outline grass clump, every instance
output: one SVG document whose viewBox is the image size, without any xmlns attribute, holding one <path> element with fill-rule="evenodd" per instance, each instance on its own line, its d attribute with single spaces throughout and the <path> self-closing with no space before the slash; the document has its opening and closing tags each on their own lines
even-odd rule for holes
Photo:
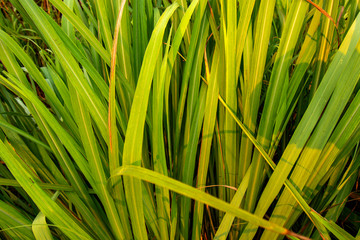
<svg viewBox="0 0 360 240">
<path fill-rule="evenodd" d="M 294 239 L 353 239 L 358 235 L 359 227 L 356 201 L 359 165 L 360 115 L 360 30 L 359 2 L 354 0 L 314 1 L 249 0 L 231 1 L 213 0 L 169 1 L 53 0 L 47 1 L 11 0 L 1 2 L 0 27 L 0 190 L 0 236 L 5 239 L 278 239 L 287 238 Z"/>
</svg>

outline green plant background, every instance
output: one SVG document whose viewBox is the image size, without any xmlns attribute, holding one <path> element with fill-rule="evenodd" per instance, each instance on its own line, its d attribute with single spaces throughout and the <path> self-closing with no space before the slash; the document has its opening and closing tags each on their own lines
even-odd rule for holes
<svg viewBox="0 0 360 240">
<path fill-rule="evenodd" d="M 360 122 L 360 4 L 359 0 L 192 0 L 48 0 L 44 1 L 22 0 L 1 0 L 0 35 L 0 238 L 5 239 L 220 239 L 360 239 L 358 195 Z"/>
</svg>

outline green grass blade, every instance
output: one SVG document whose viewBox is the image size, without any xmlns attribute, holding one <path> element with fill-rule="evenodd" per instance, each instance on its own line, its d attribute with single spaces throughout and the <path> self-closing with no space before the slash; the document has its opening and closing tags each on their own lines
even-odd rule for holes
<svg viewBox="0 0 360 240">
<path fill-rule="evenodd" d="M 41 141 L 42 140 L 37 139 L 31 135 L 24 131 L 15 127 L 12 125 L 0 119 L 0 126 L 3 127 L 4 127 L 24 137 L 45 148 L 46 150 L 51 151 L 51 149 L 48 145 Z"/>
<path fill-rule="evenodd" d="M 218 104 L 217 97 L 219 93 L 218 72 L 217 73 L 219 62 L 219 50 L 217 47 L 214 54 L 214 59 L 212 63 L 211 71 L 209 81 L 209 85 L 206 96 L 206 102 L 205 107 L 204 120 L 202 132 L 201 145 L 198 170 L 197 177 L 197 181 L 196 186 L 202 189 L 205 185 L 208 172 L 210 158 L 210 154 L 213 137 L 214 130 L 215 126 L 216 115 Z M 193 219 L 193 239 L 199 239 L 201 235 L 201 230 L 203 219 L 203 215 L 204 205 L 196 201 L 195 205 Z"/>
<path fill-rule="evenodd" d="M 124 219 L 128 215 L 124 214 L 120 218 L 113 199 L 107 189 L 105 183 L 107 179 L 104 168 L 99 160 L 100 156 L 98 149 L 98 145 L 95 140 L 95 136 L 93 132 L 89 114 L 86 108 L 82 102 L 77 94 L 73 92 L 74 97 L 73 102 L 74 110 L 80 130 L 81 138 L 89 164 L 94 179 L 95 185 L 93 186 L 99 196 L 101 201 L 103 204 L 111 226 L 113 231 L 114 235 L 120 238 L 124 238 L 124 227 L 128 223 L 126 222 L 122 226 L 120 220 L 121 218 L 124 222 Z"/>
<path fill-rule="evenodd" d="M 179 5 L 174 4 L 165 11 L 159 20 L 155 28 L 144 56 L 145 61 L 141 68 L 137 87 L 135 93 L 126 133 L 123 154 L 123 165 L 141 165 L 142 153 L 138 149 L 138 147 L 143 145 L 143 132 L 148 100 L 152 79 L 156 64 L 157 59 L 159 54 L 163 36 L 167 22 Z M 141 183 L 139 180 L 128 177 L 124 177 L 124 187 L 131 220 L 132 222 L 133 233 L 137 239 L 143 239 L 147 238 L 147 235 L 145 227 L 143 207 L 142 200 Z"/>
<path fill-rule="evenodd" d="M 32 230 L 37 240 L 53 240 L 48 224 L 46 222 L 46 216 L 41 212 L 40 211 L 34 220 L 32 226 Z M 52 200 L 56 200 L 59 194 L 59 192 L 57 192 L 53 195 Z"/>
<path fill-rule="evenodd" d="M 144 54 L 146 49 L 148 45 L 148 35 L 146 19 L 147 16 L 144 1 L 135 1 L 133 5 L 133 35 L 134 53 L 133 51 L 134 57 L 133 56 L 134 62 L 133 61 L 134 66 L 134 74 L 136 80 L 138 78 L 142 67 L 142 63 L 145 58 Z"/>
<path fill-rule="evenodd" d="M 248 29 L 251 24 L 250 25 L 252 15 L 254 10 L 255 0 L 242 0 L 240 4 L 241 4 L 240 12 L 240 16 L 236 32 L 237 35 L 236 40 L 237 38 L 236 59 L 236 77 L 238 78 L 240 70 L 240 66 L 244 47 L 245 47 L 245 43 L 247 35 Z"/>
<path fill-rule="evenodd" d="M 317 213 L 313 212 L 313 216 L 320 222 L 340 240 L 354 240 L 355 238 L 348 233 L 343 229 L 341 228 L 335 223 L 331 221 L 328 221 L 322 217 L 322 216 Z"/>
<path fill-rule="evenodd" d="M 193 27 L 194 30 L 192 36 L 191 34 L 191 39 L 186 61 L 182 76 L 180 94 L 178 101 L 177 117 L 176 124 L 174 145 L 175 143 L 175 158 L 179 157 L 179 149 L 181 129 L 183 125 L 184 109 L 185 109 L 186 99 L 189 83 L 190 76 L 192 72 L 191 72 L 193 65 L 199 40 L 199 36 L 202 31 L 201 30 L 202 23 L 206 5 L 204 1 L 199 1 L 199 6 L 197 10 L 195 21 Z M 175 51 L 170 54 L 170 57 L 174 56 L 174 54 L 178 54 L 176 48 Z M 179 42 L 185 33 L 179 32 L 182 36 L 180 39 L 176 38 Z M 195 1 L 193 7 L 196 7 L 198 1 Z M 185 26 L 186 21 L 184 21 L 184 28 L 187 24 Z M 187 31 L 182 29 L 181 31 Z M 190 14 L 188 17 L 192 16 Z"/>
<path fill-rule="evenodd" d="M 226 65 L 225 68 L 225 96 L 226 102 L 230 108 L 235 112 L 237 108 L 237 94 L 236 90 L 237 86 L 236 69 L 236 27 L 237 20 L 236 5 L 236 1 L 228 1 L 226 6 L 225 4 L 222 9 L 227 9 L 226 14 L 223 19 L 222 28 L 224 32 L 225 56 Z M 226 174 L 225 176 L 226 180 L 226 184 L 230 186 L 235 186 L 236 168 L 236 158 L 237 154 L 236 139 L 237 135 L 236 132 L 237 130 L 235 122 L 229 113 L 225 113 L 225 118 L 224 133 L 225 131 L 224 146 L 225 168 Z M 232 199 L 233 195 L 229 190 L 227 193 L 227 200 Z"/>
<path fill-rule="evenodd" d="M 109 153 L 109 163 L 110 175 L 113 169 L 115 169 L 120 166 L 119 151 L 119 137 L 116 119 L 116 109 L 118 106 L 116 103 L 116 93 L 115 89 L 116 83 L 116 67 L 118 39 L 121 25 L 121 21 L 126 1 L 123 1 L 119 10 L 119 11 L 115 28 L 114 39 L 112 48 L 111 53 L 111 64 L 109 84 L 109 106 L 108 117 L 109 139 L 109 145 L 108 149 Z M 109 198 L 108 203 L 110 207 L 108 211 L 111 215 L 112 219 L 111 223 L 114 225 L 113 228 L 116 232 L 116 236 L 119 238 L 131 238 L 132 234 L 128 222 L 128 214 L 126 209 L 122 202 L 116 204 L 120 217 L 122 221 L 122 226 L 117 219 L 118 215 L 114 207 L 114 203 Z M 113 193 L 115 199 L 124 199 L 124 193 L 121 185 Z M 105 177 L 102 172 L 100 177 L 102 183 L 104 183 Z M 107 200 L 110 196 L 104 192 L 104 196 Z M 101 188 L 106 192 L 105 186 L 102 184 Z M 95 163 L 96 159 L 93 160 Z M 95 139 L 92 140 L 95 142 Z"/>
<path fill-rule="evenodd" d="M 192 198 L 203 203 L 220 210 L 226 212 L 230 213 L 240 218 L 260 226 L 278 233 L 287 235 L 291 236 L 295 236 L 301 239 L 308 239 L 283 228 L 273 224 L 244 210 L 233 206 L 202 191 L 192 187 L 179 181 L 175 180 L 155 172 L 141 167 L 135 166 L 125 166 L 116 170 L 114 175 L 112 177 L 124 175 L 133 177 L 150 182 L 178 193 L 187 197 Z"/>
<path fill-rule="evenodd" d="M 227 237 L 232 226 L 232 224 L 236 216 L 229 213 L 226 213 L 222 220 L 220 225 L 217 231 L 214 239 L 218 240 L 222 239 L 225 240 Z M 230 204 L 235 207 L 239 207 L 243 199 L 244 199 L 245 193 L 249 184 L 250 172 L 250 170 L 248 170 L 243 178 L 243 179 L 238 188 Z"/>
<path fill-rule="evenodd" d="M 158 66 L 155 73 L 153 87 L 153 132 L 152 136 L 153 140 L 153 156 L 154 170 L 164 175 L 168 175 L 167 172 L 167 165 L 166 160 L 165 145 L 163 137 L 164 134 L 163 129 L 163 122 L 165 82 L 166 71 L 168 62 L 168 57 L 170 46 L 170 38 L 172 35 L 172 29 L 171 29 L 166 45 L 165 53 L 162 62 L 158 59 Z M 170 225 L 170 198 L 169 191 L 162 188 L 158 188 L 156 185 L 156 201 L 157 207 L 158 223 L 160 230 L 161 239 L 165 240 L 169 239 L 169 234 L 168 228 Z"/>
</svg>

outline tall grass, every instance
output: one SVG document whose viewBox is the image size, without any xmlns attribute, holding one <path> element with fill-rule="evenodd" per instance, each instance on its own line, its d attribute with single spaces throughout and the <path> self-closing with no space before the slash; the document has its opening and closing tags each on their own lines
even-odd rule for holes
<svg viewBox="0 0 360 240">
<path fill-rule="evenodd" d="M 305 0 L 242 0 L 236 1 L 214 0 L 173 1 L 51 0 L 47 1 L 11 0 L 1 2 L 0 27 L 0 191 L 0 235 L 2 239 L 265 239 L 354 239 L 360 237 L 356 200 L 360 161 L 359 155 L 360 125 L 360 20 L 358 0 L 311 1 Z"/>
</svg>

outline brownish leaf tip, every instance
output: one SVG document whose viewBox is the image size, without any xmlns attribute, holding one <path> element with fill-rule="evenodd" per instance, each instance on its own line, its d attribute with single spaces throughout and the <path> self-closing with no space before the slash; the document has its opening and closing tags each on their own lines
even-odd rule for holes
<svg viewBox="0 0 360 240">
<path fill-rule="evenodd" d="M 295 237 L 302 240 L 311 240 L 311 239 L 305 236 L 303 236 L 294 232 L 290 231 L 291 230 L 286 230 L 286 235 Z"/>
</svg>

